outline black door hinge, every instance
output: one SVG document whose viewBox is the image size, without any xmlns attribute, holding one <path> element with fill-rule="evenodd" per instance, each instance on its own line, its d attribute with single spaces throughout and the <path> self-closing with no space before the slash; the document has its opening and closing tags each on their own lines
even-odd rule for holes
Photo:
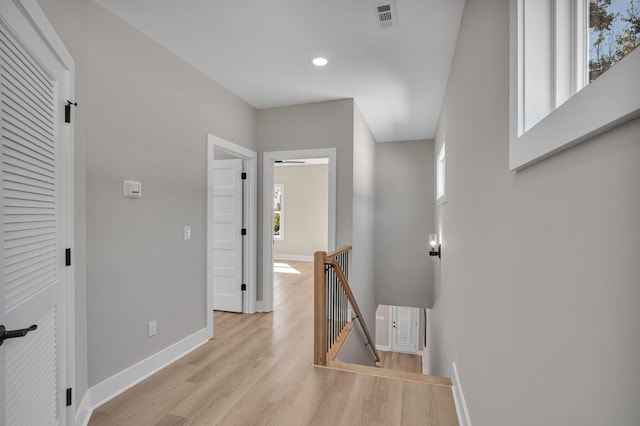
<svg viewBox="0 0 640 426">
<path fill-rule="evenodd" d="M 65 123 L 70 123 L 71 121 L 71 106 L 77 106 L 77 104 L 76 102 L 72 102 L 67 100 L 65 106 Z"/>
<path fill-rule="evenodd" d="M 246 180 L 247 178 L 247 174 L 246 172 L 242 172 L 241 174 L 241 178 L 242 180 Z"/>
<path fill-rule="evenodd" d="M 69 248 L 65 249 L 65 264 L 66 266 L 70 266 L 71 264 L 71 250 L 72 249 Z"/>
<path fill-rule="evenodd" d="M 246 291 L 246 284 L 241 284 L 241 291 Z"/>
<path fill-rule="evenodd" d="M 247 230 L 246 228 L 242 228 L 241 231 L 241 235 L 243 236 L 247 235 Z"/>
<path fill-rule="evenodd" d="M 67 388 L 66 391 L 66 406 L 71 406 L 72 404 L 72 388 Z"/>
</svg>

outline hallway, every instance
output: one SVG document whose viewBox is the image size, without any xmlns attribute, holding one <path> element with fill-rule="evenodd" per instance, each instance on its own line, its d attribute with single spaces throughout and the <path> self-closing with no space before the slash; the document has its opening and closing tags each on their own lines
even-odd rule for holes
<svg viewBox="0 0 640 426">
<path fill-rule="evenodd" d="M 243 315 L 221 312 L 214 312 L 214 339 L 94 411 L 90 425 L 265 425 L 338 425 L 376 424 L 385 425 L 456 425 L 456 416 L 450 388 L 402 381 L 313 367 L 313 263 L 288 261 L 284 272 L 275 272 L 275 312 L 266 314 Z"/>
</svg>

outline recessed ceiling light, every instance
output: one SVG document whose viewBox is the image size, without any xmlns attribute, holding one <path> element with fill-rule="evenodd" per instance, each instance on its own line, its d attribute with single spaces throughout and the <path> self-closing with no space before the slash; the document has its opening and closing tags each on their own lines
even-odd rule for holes
<svg viewBox="0 0 640 426">
<path fill-rule="evenodd" d="M 313 65 L 317 66 L 318 67 L 322 67 L 326 65 L 327 65 L 328 61 L 326 58 L 322 57 L 317 57 L 312 60 Z"/>
</svg>

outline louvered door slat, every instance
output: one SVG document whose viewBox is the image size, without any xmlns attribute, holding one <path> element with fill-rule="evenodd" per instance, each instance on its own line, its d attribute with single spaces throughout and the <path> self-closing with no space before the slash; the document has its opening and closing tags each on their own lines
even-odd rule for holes
<svg viewBox="0 0 640 426">
<path fill-rule="evenodd" d="M 7 282 L 6 287 L 8 293 L 13 288 L 19 289 L 19 283 L 31 282 L 33 276 L 38 276 L 46 271 L 51 270 L 51 266 L 55 267 L 55 259 L 53 257 L 49 260 L 36 265 L 28 266 L 21 264 L 18 265 L 15 272 L 9 273 L 5 273 L 4 277 Z M 52 282 L 55 280 L 52 276 Z"/>
<path fill-rule="evenodd" d="M 7 312 L 10 312 L 31 298 L 47 289 L 56 283 L 51 278 L 52 271 L 55 272 L 55 265 L 47 267 L 35 272 L 30 275 L 17 280 L 6 288 L 6 303 L 5 307 Z"/>
<path fill-rule="evenodd" d="M 34 228 L 36 229 L 17 230 L 9 232 L 5 232 L 5 241 L 4 243 L 6 248 L 10 248 L 30 243 L 32 239 L 35 241 L 39 241 L 41 239 L 45 239 L 51 237 L 55 237 L 54 230 Z"/>
<path fill-rule="evenodd" d="M 50 170 L 50 166 L 47 166 L 47 163 L 36 159 L 33 157 L 17 151 L 8 147 L 3 147 L 2 156 L 5 164 L 10 164 L 24 168 L 28 168 L 34 172 L 54 178 L 54 171 Z"/>
<path fill-rule="evenodd" d="M 32 127 L 26 118 L 17 113 L 15 110 L 7 108 L 4 102 L 2 102 L 2 115 L 5 115 L 9 119 L 2 124 L 3 129 L 6 133 L 6 138 L 20 144 L 28 143 L 31 150 L 38 152 L 46 158 L 51 158 L 52 154 L 49 146 L 50 136 L 41 132 L 36 128 Z M 12 133 L 16 137 L 11 137 Z"/>
<path fill-rule="evenodd" d="M 25 132 L 18 134 L 20 132 L 11 132 L 12 125 L 8 125 L 3 128 L 3 137 L 6 144 L 3 154 L 7 155 L 10 158 L 15 158 L 20 159 L 26 163 L 31 164 L 52 174 L 55 169 L 50 165 L 54 156 L 37 145 L 44 143 L 39 141 L 32 135 L 30 135 Z"/>
<path fill-rule="evenodd" d="M 16 204 L 24 202 L 41 203 L 49 204 L 55 201 L 54 196 L 48 195 L 28 194 L 28 197 L 25 197 L 25 194 L 21 191 L 15 191 L 10 189 L 6 189 L 2 191 L 2 196 L 6 199 L 15 200 Z"/>
<path fill-rule="evenodd" d="M 7 197 L 8 200 L 10 200 L 12 207 L 17 207 L 15 208 L 22 207 L 26 208 L 43 209 L 48 209 L 52 207 L 49 202 L 37 200 L 28 200 L 17 198 Z"/>
<path fill-rule="evenodd" d="M 52 177 L 38 172 L 33 170 L 26 169 L 17 165 L 9 159 L 8 160 L 10 161 L 4 162 L 4 167 L 7 172 L 16 175 L 20 175 L 28 178 L 34 180 L 50 184 Z"/>
<path fill-rule="evenodd" d="M 28 82 L 25 78 L 25 74 L 19 72 L 17 68 L 14 64 L 4 61 L 0 67 L 0 73 L 10 77 L 16 86 L 23 86 L 21 93 L 25 94 L 25 99 L 29 101 L 34 108 L 38 110 L 41 114 L 48 115 L 51 111 L 51 106 L 43 100 L 48 98 L 48 96 L 43 97 L 43 94 L 28 87 Z"/>
<path fill-rule="evenodd" d="M 25 92 L 20 86 L 20 82 L 12 75 L 5 73 L 3 69 L 0 69 L 0 73 L 2 73 L 3 81 L 2 85 L 3 101 L 10 108 L 18 112 L 45 133 L 53 137 L 54 128 L 52 123 L 48 119 L 50 112 L 41 111 L 29 98 L 29 93 Z"/>
<path fill-rule="evenodd" d="M 22 74 L 16 74 L 15 69 L 11 64 L 3 63 L 0 69 L 0 73 L 5 76 L 8 89 L 19 96 L 19 99 L 23 99 L 28 102 L 28 108 L 32 110 L 34 114 L 39 115 L 44 121 L 43 122 L 48 128 L 51 124 L 46 121 L 46 117 L 52 112 L 49 104 L 40 96 L 28 87 L 24 86 L 26 82 Z"/>
<path fill-rule="evenodd" d="M 51 221 L 44 221 L 42 222 L 35 222 L 37 223 L 29 222 L 10 223 L 4 225 L 4 230 L 6 236 L 8 234 L 13 235 L 12 232 L 16 231 L 35 230 L 48 230 L 55 226 L 55 222 Z"/>
<path fill-rule="evenodd" d="M 42 195 L 54 197 L 56 193 L 52 190 L 44 188 L 41 188 L 37 186 L 18 183 L 9 181 L 5 181 L 2 189 L 9 190 L 18 191 L 22 192 L 24 197 L 28 197 L 29 194 Z"/>
<path fill-rule="evenodd" d="M 51 246 L 55 246 L 55 238 L 52 239 L 30 244 L 22 245 L 6 251 L 10 251 L 14 253 L 6 255 L 7 260 L 5 264 L 6 269 L 5 273 L 10 273 L 28 265 L 31 263 L 31 259 L 38 257 L 45 256 L 53 258 L 53 254 L 51 250 Z"/>
<path fill-rule="evenodd" d="M 0 48 L 3 54 L 3 58 L 5 63 L 13 64 L 15 68 L 14 74 L 23 76 L 25 78 L 24 85 L 27 90 L 31 90 L 35 93 L 37 93 L 37 97 L 45 102 L 53 98 L 53 89 L 50 80 L 46 74 L 36 62 L 13 37 L 3 32 L 0 36 Z"/>
<path fill-rule="evenodd" d="M 20 117 L 21 123 L 40 135 L 46 140 L 47 139 L 53 138 L 53 127 L 49 124 L 46 123 L 47 117 L 42 117 L 32 108 L 25 106 L 24 103 L 19 94 L 15 93 L 15 89 L 6 84 L 2 84 L 1 89 L 3 93 L 1 100 L 3 110 L 8 112 L 15 116 Z"/>
<path fill-rule="evenodd" d="M 0 275 L 3 279 L 0 297 L 0 321 L 10 329 L 24 328 L 36 323 L 37 328 L 21 338 L 5 341 L 0 350 L 0 425 L 23 426 L 53 426 L 67 423 L 64 406 L 65 370 L 65 299 L 68 270 L 63 266 L 67 216 L 65 207 L 69 201 L 65 174 L 71 164 L 68 149 L 70 126 L 62 122 L 61 112 L 64 100 L 70 96 L 70 58 L 67 53 L 53 47 L 59 45 L 59 40 L 48 39 L 49 24 L 38 27 L 40 19 L 46 20 L 34 1 L 15 0 L 11 1 L 0 0 L 0 156 L 2 220 L 0 224 Z"/>
<path fill-rule="evenodd" d="M 16 391 L 6 394 L 6 414 L 7 424 L 19 426 L 24 425 L 40 425 L 44 426 L 57 424 L 57 401 L 55 400 L 57 375 L 56 356 L 56 310 L 51 310 L 45 316 L 38 320 L 38 330 L 23 338 L 20 345 L 11 345 L 6 348 L 6 377 L 7 385 Z M 38 354 L 28 364 L 23 359 L 32 354 Z M 33 406 L 43 407 L 38 410 L 33 410 Z M 23 384 L 31 384 L 31 386 L 23 386 Z"/>
</svg>

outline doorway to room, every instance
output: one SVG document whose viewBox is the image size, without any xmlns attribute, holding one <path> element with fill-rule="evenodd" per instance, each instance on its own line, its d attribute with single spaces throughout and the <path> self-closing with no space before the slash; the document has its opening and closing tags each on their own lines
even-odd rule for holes
<svg viewBox="0 0 640 426">
<path fill-rule="evenodd" d="M 257 153 L 212 135 L 208 135 L 207 162 L 208 166 L 207 189 L 207 311 L 211 312 L 215 309 L 233 312 L 252 313 L 256 311 L 257 271 Z M 213 334 L 213 321 L 208 314 L 207 324 Z"/>
<path fill-rule="evenodd" d="M 266 312 L 272 311 L 274 306 L 274 273 L 295 273 L 295 268 L 291 267 L 291 262 L 312 261 L 314 252 L 323 250 L 330 251 L 335 250 L 336 210 L 336 164 L 335 149 L 264 152 L 263 193 L 263 289 L 262 302 L 259 302 L 259 310 Z"/>
</svg>

